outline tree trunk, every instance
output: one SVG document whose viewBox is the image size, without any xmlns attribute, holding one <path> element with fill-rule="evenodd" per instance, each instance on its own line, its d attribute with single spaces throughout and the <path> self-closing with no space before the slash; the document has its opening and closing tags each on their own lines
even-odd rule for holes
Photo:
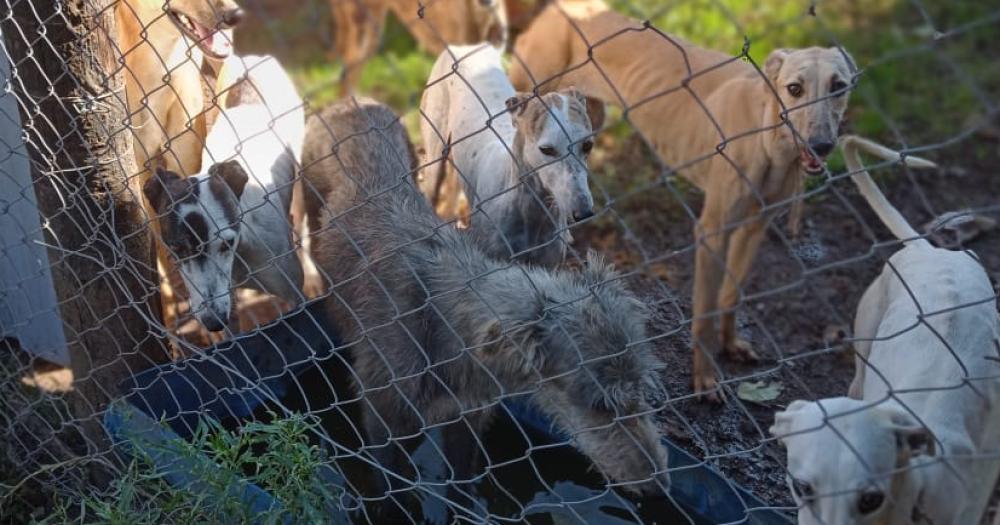
<svg viewBox="0 0 1000 525">
<path fill-rule="evenodd" d="M 121 380 L 165 358 L 164 346 L 151 333 L 148 322 L 157 318 L 150 301 L 157 289 L 156 268 L 152 258 L 151 240 L 140 196 L 130 184 L 129 177 L 135 173 L 131 132 L 127 126 L 124 83 L 117 49 L 114 10 L 115 0 L 4 0 L 13 17 L 0 19 L 0 25 L 12 66 L 11 87 L 19 102 L 21 119 L 32 164 L 32 174 L 69 349 L 74 377 L 73 411 L 83 438 L 78 452 L 88 455 L 106 452 L 108 441 L 99 420 L 108 401 L 117 395 Z"/>
</svg>

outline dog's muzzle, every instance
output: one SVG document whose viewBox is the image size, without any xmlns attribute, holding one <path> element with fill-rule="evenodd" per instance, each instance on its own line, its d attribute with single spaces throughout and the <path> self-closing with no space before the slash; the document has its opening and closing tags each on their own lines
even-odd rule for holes
<svg viewBox="0 0 1000 525">
<path fill-rule="evenodd" d="M 229 320 L 229 312 L 221 312 L 215 309 L 207 309 L 198 316 L 199 320 L 206 329 L 211 332 L 216 332 L 224 330 L 228 326 Z"/>
<path fill-rule="evenodd" d="M 826 157 L 832 152 L 835 147 L 835 142 L 828 139 L 818 138 L 813 138 L 809 140 L 808 147 L 804 147 L 800 149 L 800 163 L 803 169 L 812 176 L 823 172 Z"/>
<path fill-rule="evenodd" d="M 594 211 L 592 207 L 588 207 L 580 210 L 574 210 L 573 214 L 573 218 L 575 222 L 579 222 L 591 217 L 594 215 Z"/>
</svg>

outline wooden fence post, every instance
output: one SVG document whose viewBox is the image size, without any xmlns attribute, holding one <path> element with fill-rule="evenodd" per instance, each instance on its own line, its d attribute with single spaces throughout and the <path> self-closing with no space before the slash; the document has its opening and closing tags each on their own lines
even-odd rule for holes
<svg viewBox="0 0 1000 525">
<path fill-rule="evenodd" d="M 10 15 L 0 17 L 0 28 L 12 67 L 11 85 L 19 103 L 24 135 L 31 160 L 34 183 L 74 376 L 73 412 L 84 439 L 79 454 L 99 454 L 107 450 L 107 440 L 99 418 L 122 379 L 166 357 L 163 345 L 150 331 L 149 322 L 158 318 L 153 306 L 158 283 L 149 230 L 140 196 L 128 179 L 135 174 L 131 131 L 127 125 L 126 94 L 116 41 L 114 0 L 71 0 L 51 1 L 9 0 Z"/>
</svg>

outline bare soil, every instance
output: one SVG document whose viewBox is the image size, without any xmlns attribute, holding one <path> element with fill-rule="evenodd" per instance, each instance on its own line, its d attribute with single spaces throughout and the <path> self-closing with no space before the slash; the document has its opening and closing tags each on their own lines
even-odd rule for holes
<svg viewBox="0 0 1000 525">
<path fill-rule="evenodd" d="M 667 367 L 664 378 L 669 397 L 661 416 L 665 434 L 696 457 L 701 458 L 772 505 L 792 505 L 784 479 L 784 452 L 767 434 L 775 413 L 793 400 L 845 395 L 854 370 L 850 347 L 826 342 L 824 334 L 850 328 L 861 295 L 899 244 L 876 248 L 874 240 L 891 241 L 892 237 L 857 193 L 849 178 L 834 181 L 807 202 L 802 233 L 796 241 L 790 240 L 785 217 L 779 217 L 770 227 L 744 292 L 748 298 L 738 311 L 739 330 L 762 357 L 757 365 L 743 365 L 721 360 L 729 402 L 717 407 L 692 396 L 690 336 L 691 294 L 693 275 L 693 219 L 701 206 L 701 195 L 682 183 L 673 190 L 661 183 L 616 200 L 603 219 L 574 231 L 577 250 L 594 249 L 606 254 L 628 275 L 630 286 L 656 308 L 651 334 Z M 915 227 L 920 227 L 941 213 L 971 207 L 997 219 L 1000 214 L 1000 179 L 994 171 L 1000 154 L 996 142 L 979 137 L 930 156 L 945 169 L 935 172 L 905 173 L 897 168 L 875 172 L 886 194 Z M 596 174 L 615 172 L 611 179 L 598 176 L 596 194 L 604 187 L 622 186 L 624 178 L 646 170 L 654 162 L 636 137 L 631 137 L 609 157 L 596 162 Z M 978 254 L 994 281 L 1000 274 L 1000 230 L 982 235 L 965 246 Z M 734 392 L 741 381 L 778 381 L 785 389 L 774 402 L 760 404 L 739 400 Z M 618 196 L 629 193 L 611 189 Z"/>
</svg>

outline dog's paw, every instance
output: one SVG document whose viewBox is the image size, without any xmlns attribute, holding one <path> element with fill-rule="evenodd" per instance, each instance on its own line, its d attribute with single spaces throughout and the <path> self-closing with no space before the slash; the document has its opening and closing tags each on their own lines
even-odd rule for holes
<svg viewBox="0 0 1000 525">
<path fill-rule="evenodd" d="M 759 356 L 752 348 L 751 343 L 743 339 L 737 337 L 725 345 L 724 350 L 726 357 L 734 362 L 743 363 L 755 363 L 759 360 Z"/>
<path fill-rule="evenodd" d="M 717 379 L 713 374 L 701 376 L 694 376 L 694 390 L 696 395 L 700 396 L 700 400 L 704 402 L 709 402 L 715 404 L 721 404 L 726 401 L 725 394 Z"/>
<path fill-rule="evenodd" d="M 303 287 L 303 294 L 309 299 L 313 299 L 321 296 L 326 293 L 326 289 L 323 277 L 317 273 L 311 274 L 307 273 L 304 278 Z"/>
</svg>

